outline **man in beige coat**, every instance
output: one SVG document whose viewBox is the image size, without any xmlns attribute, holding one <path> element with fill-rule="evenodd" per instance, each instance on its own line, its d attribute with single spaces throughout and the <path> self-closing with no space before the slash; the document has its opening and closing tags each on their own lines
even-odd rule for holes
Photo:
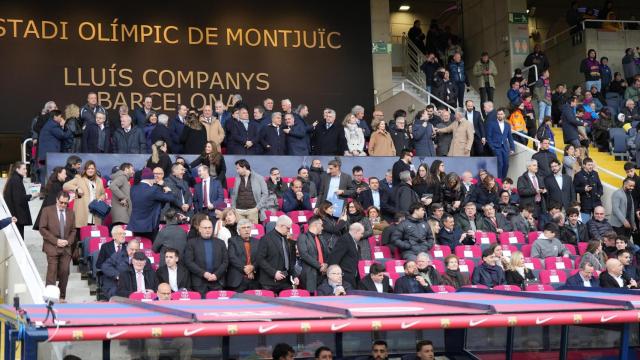
<svg viewBox="0 0 640 360">
<path fill-rule="evenodd" d="M 225 132 L 222 126 L 220 121 L 217 117 L 213 116 L 213 111 L 211 105 L 205 105 L 202 110 L 202 114 L 199 119 L 201 123 L 205 128 L 207 133 L 207 141 L 214 141 L 218 146 L 218 151 L 220 151 L 220 145 L 224 140 L 225 136 Z"/>
<path fill-rule="evenodd" d="M 438 133 L 447 133 L 451 132 L 453 136 L 447 156 L 470 156 L 472 146 L 474 139 L 474 129 L 473 124 L 466 120 L 465 116 L 461 112 L 456 112 L 455 117 L 455 121 L 450 125 L 444 128 L 438 128 L 434 130 Z"/>
</svg>

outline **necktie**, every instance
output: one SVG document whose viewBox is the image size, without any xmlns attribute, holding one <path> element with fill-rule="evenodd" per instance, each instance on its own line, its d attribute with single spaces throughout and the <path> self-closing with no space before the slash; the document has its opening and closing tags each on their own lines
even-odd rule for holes
<svg viewBox="0 0 640 360">
<path fill-rule="evenodd" d="M 324 262 L 324 258 L 320 241 L 317 235 L 315 237 L 316 248 L 318 253 L 318 262 L 321 264 L 325 263 Z"/>
<path fill-rule="evenodd" d="M 289 271 L 289 254 L 287 250 L 286 238 L 282 237 L 282 245 L 284 256 L 285 270 Z"/>
<path fill-rule="evenodd" d="M 331 124 L 326 124 L 326 129 L 328 130 L 331 126 Z"/>
<path fill-rule="evenodd" d="M 145 286 L 144 277 L 142 273 L 140 272 L 136 272 L 137 291 L 140 292 L 145 292 Z"/>
<path fill-rule="evenodd" d="M 534 187 L 534 188 L 536 191 L 539 190 L 539 185 L 537 180 L 537 176 L 535 175 L 532 176 L 532 180 Z M 540 202 L 541 200 L 541 195 L 538 193 L 536 193 L 535 198 L 535 202 Z"/>
<path fill-rule="evenodd" d="M 208 208 L 209 203 L 208 194 L 208 185 L 207 187 L 208 181 L 206 180 L 204 181 L 203 182 L 203 203 L 205 208 Z"/>
<path fill-rule="evenodd" d="M 64 235 L 65 223 L 64 211 L 63 210 L 59 210 L 59 214 L 60 230 L 60 239 L 64 239 Z"/>
<path fill-rule="evenodd" d="M 277 136 L 279 136 L 279 128 L 277 127 L 276 126 Z"/>
<path fill-rule="evenodd" d="M 248 241 L 244 241 L 244 245 L 246 256 L 246 265 L 251 265 L 251 251 L 250 242 Z"/>
<path fill-rule="evenodd" d="M 117 246 L 116 244 L 116 251 L 114 252 L 118 253 L 120 252 L 121 246 L 119 243 Z"/>
</svg>

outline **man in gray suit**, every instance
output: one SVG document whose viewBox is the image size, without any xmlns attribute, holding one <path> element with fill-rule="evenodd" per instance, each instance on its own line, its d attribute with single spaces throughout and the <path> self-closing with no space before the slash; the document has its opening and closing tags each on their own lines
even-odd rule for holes
<svg viewBox="0 0 640 360">
<path fill-rule="evenodd" d="M 341 172 L 341 163 L 339 160 L 335 159 L 328 162 L 328 174 L 324 174 L 321 183 L 321 187 L 318 195 L 317 204 L 321 204 L 325 200 L 330 200 L 335 197 L 345 198 L 354 196 L 355 192 L 351 176 Z"/>
<path fill-rule="evenodd" d="M 619 235 L 630 236 L 636 227 L 636 210 L 632 198 L 632 193 L 635 187 L 635 181 L 631 178 L 625 178 L 622 187 L 614 192 L 611 199 L 612 209 L 610 223 L 615 231 Z"/>
</svg>

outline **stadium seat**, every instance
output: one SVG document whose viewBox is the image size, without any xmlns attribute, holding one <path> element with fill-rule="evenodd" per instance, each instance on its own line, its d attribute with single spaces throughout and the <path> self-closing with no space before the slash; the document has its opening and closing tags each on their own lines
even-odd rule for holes
<svg viewBox="0 0 640 360">
<path fill-rule="evenodd" d="M 371 249 L 371 254 L 372 259 L 391 259 L 391 252 L 388 246 L 376 246 Z"/>
<path fill-rule="evenodd" d="M 430 288 L 432 292 L 437 293 L 449 293 L 456 292 L 456 290 L 453 286 L 445 285 L 432 285 Z"/>
<path fill-rule="evenodd" d="M 369 269 L 372 264 L 376 262 L 375 261 L 369 260 L 359 260 L 358 263 L 358 270 L 360 277 L 360 278 L 364 278 L 365 275 L 369 273 Z"/>
<path fill-rule="evenodd" d="M 290 231 L 291 235 L 292 233 L 292 238 L 293 240 L 297 240 L 301 232 L 300 227 L 298 224 L 293 223 L 291 228 Z"/>
<path fill-rule="evenodd" d="M 309 297 L 310 295 L 309 291 L 302 289 L 288 289 L 280 292 L 279 297 Z"/>
<path fill-rule="evenodd" d="M 484 244 L 482 245 L 496 243 L 496 234 L 492 232 L 475 231 L 474 236 L 476 245 L 477 244 Z"/>
<path fill-rule="evenodd" d="M 156 253 L 155 253 L 149 248 L 142 251 L 144 252 L 144 253 L 150 261 L 152 265 L 156 265 L 158 264 L 160 259 L 160 255 Z"/>
<path fill-rule="evenodd" d="M 537 240 L 542 233 L 541 231 L 532 231 L 534 232 L 530 232 L 527 237 L 528 241 L 528 244 L 533 244 L 534 241 Z"/>
<path fill-rule="evenodd" d="M 278 209 L 282 210 L 283 208 L 283 198 L 277 198 Z"/>
<path fill-rule="evenodd" d="M 282 182 L 288 185 L 296 178 L 294 177 L 283 177 L 282 180 Z"/>
<path fill-rule="evenodd" d="M 552 285 L 538 284 L 528 284 L 530 285 L 526 285 L 525 290 L 528 291 L 538 292 L 539 291 L 553 291 L 555 290 Z"/>
<path fill-rule="evenodd" d="M 263 237 L 265 233 L 265 229 L 264 229 L 263 225 L 259 224 L 255 224 L 252 226 L 251 235 L 251 236 L 255 237 L 259 239 Z"/>
<path fill-rule="evenodd" d="M 541 270 L 543 269 L 542 262 L 539 258 L 526 257 L 524 258 L 525 266 L 525 267 L 530 269 L 531 270 Z"/>
<path fill-rule="evenodd" d="M 305 210 L 300 210 L 296 211 L 292 211 L 286 214 L 292 219 L 293 223 L 299 224 L 304 223 L 306 223 L 313 215 L 313 211 Z"/>
<path fill-rule="evenodd" d="M 234 177 L 227 177 L 226 180 L 227 185 L 227 189 L 233 189 L 234 187 L 236 178 Z"/>
<path fill-rule="evenodd" d="M 539 274 L 539 279 L 542 284 L 546 285 L 557 284 L 561 284 L 566 282 L 567 275 L 564 271 L 558 270 L 541 270 Z"/>
<path fill-rule="evenodd" d="M 285 214 L 284 212 L 277 210 L 279 211 L 273 211 L 267 210 L 265 211 L 266 217 L 266 222 L 276 222 L 278 217 Z"/>
<path fill-rule="evenodd" d="M 148 249 L 151 250 L 153 245 L 151 240 L 147 238 L 141 237 L 131 237 L 133 238 L 129 238 L 129 240 L 134 239 L 138 239 L 140 242 L 140 250 L 144 250 Z"/>
<path fill-rule="evenodd" d="M 609 144 L 610 154 L 615 157 L 622 157 L 624 160 L 628 155 L 627 151 L 626 134 L 624 129 L 620 128 L 609 128 Z"/>
<path fill-rule="evenodd" d="M 310 198 L 311 206 L 311 207 L 315 209 L 317 201 L 317 198 Z"/>
<path fill-rule="evenodd" d="M 585 253 L 588 246 L 588 242 L 580 242 L 579 241 L 578 246 L 579 255 L 583 255 Z"/>
<path fill-rule="evenodd" d="M 438 259 L 433 259 L 432 261 L 432 265 L 440 274 L 444 274 L 446 270 L 446 268 L 443 261 Z"/>
<path fill-rule="evenodd" d="M 158 298 L 156 293 L 152 291 L 147 291 L 145 292 L 134 292 L 129 295 L 129 299 L 139 301 L 145 301 L 143 302 L 157 300 L 157 297 Z"/>
<path fill-rule="evenodd" d="M 378 246 L 382 245 L 382 236 L 380 235 L 374 235 L 370 237 L 369 238 L 369 243 L 373 246 Z M 305 232 L 306 230 L 306 225 L 305 227 Z M 373 244 L 372 244 L 372 240 L 373 240 Z"/>
<path fill-rule="evenodd" d="M 498 285 L 493 288 L 494 290 L 511 291 L 519 291 L 523 290 L 518 286 L 512 285 Z"/>
<path fill-rule="evenodd" d="M 504 232 L 500 234 L 499 241 L 501 245 L 526 244 L 525 243 L 525 238 L 523 233 L 519 231 L 515 231 L 511 232 Z"/>
<path fill-rule="evenodd" d="M 570 244 L 564 244 L 564 246 L 571 255 L 577 255 L 576 249 L 574 245 Z"/>
<path fill-rule="evenodd" d="M 245 294 L 257 296 L 270 297 L 275 297 L 275 295 L 273 291 L 267 290 L 248 290 L 243 293 Z"/>
<path fill-rule="evenodd" d="M 234 291 L 220 290 L 214 290 L 206 293 L 205 296 L 206 299 L 228 299 L 232 297 L 235 293 Z"/>
<path fill-rule="evenodd" d="M 190 224 L 180 224 L 179 226 L 187 233 L 189 233 L 191 226 Z"/>
<path fill-rule="evenodd" d="M 521 246 L 521 251 L 524 257 L 529 257 L 531 256 L 531 252 L 532 244 L 526 244 Z"/>
<path fill-rule="evenodd" d="M 89 225 L 80 227 L 80 240 L 87 238 L 94 237 L 109 237 L 110 235 L 108 227 L 101 225 Z"/>
<path fill-rule="evenodd" d="M 475 284 L 477 285 L 465 285 L 460 288 L 467 288 L 484 289 L 490 289 L 487 286 L 479 284 Z"/>
<path fill-rule="evenodd" d="M 402 276 L 404 275 L 404 265 L 406 261 L 404 260 L 394 260 L 390 261 L 385 262 L 385 268 L 386 272 L 391 273 L 396 273 Z"/>
<path fill-rule="evenodd" d="M 112 241 L 112 238 L 108 237 L 90 237 L 89 239 L 88 252 L 89 254 L 93 254 L 97 251 L 99 251 L 102 245 L 110 241 Z"/>
<path fill-rule="evenodd" d="M 176 291 L 178 292 L 173 292 L 171 295 L 171 300 L 200 300 L 201 296 L 199 292 L 193 291 Z"/>
<path fill-rule="evenodd" d="M 573 269 L 573 265 L 571 259 L 567 257 L 549 257 L 544 259 L 544 265 L 546 270 L 562 270 L 569 269 L 569 270 Z"/>
<path fill-rule="evenodd" d="M 459 268 L 461 272 L 466 273 L 471 277 L 471 274 L 472 276 L 475 265 L 475 263 L 470 259 L 459 258 Z"/>
<path fill-rule="evenodd" d="M 503 244 L 502 246 L 501 244 L 502 252 L 504 257 L 510 258 L 512 254 L 516 251 L 518 251 L 518 249 L 516 246 L 512 245 L 507 245 Z"/>
<path fill-rule="evenodd" d="M 458 245 L 455 249 L 455 254 L 460 258 L 481 258 L 482 254 L 482 251 L 480 246 L 476 245 Z"/>
<path fill-rule="evenodd" d="M 443 259 L 451 254 L 451 250 L 449 246 L 444 246 L 435 244 L 429 252 L 431 257 L 434 259 L 439 258 L 439 259 Z"/>
</svg>

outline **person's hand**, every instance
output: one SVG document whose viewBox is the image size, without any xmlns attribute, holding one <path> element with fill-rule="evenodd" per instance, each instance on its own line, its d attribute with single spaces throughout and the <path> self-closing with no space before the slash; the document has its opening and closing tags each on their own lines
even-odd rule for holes
<svg viewBox="0 0 640 360">
<path fill-rule="evenodd" d="M 593 188 L 589 185 L 587 185 L 586 184 L 585 189 L 586 192 L 590 192 L 592 189 Z"/>
<path fill-rule="evenodd" d="M 82 197 L 84 194 L 81 188 L 77 188 L 76 191 L 76 195 L 77 193 L 78 197 Z"/>
<path fill-rule="evenodd" d="M 277 271 L 274 278 L 275 278 L 276 281 L 280 281 L 286 278 L 285 277 L 285 276 L 281 271 Z"/>
<path fill-rule="evenodd" d="M 125 208 L 127 205 L 127 201 L 126 199 L 123 199 L 119 200 L 120 205 L 124 206 Z"/>
<path fill-rule="evenodd" d="M 249 273 L 251 274 L 247 274 L 247 278 L 251 280 L 253 280 L 255 277 L 254 273 Z"/>
<path fill-rule="evenodd" d="M 215 212 L 216 219 L 217 218 L 219 219 L 222 214 L 222 211 L 218 209 L 216 209 Z"/>
<path fill-rule="evenodd" d="M 320 268 L 320 272 L 322 273 L 326 273 L 326 272 L 328 268 L 328 264 L 324 263 L 322 264 L 321 264 Z"/>
<path fill-rule="evenodd" d="M 474 231 L 470 229 L 471 230 L 467 230 L 466 235 L 467 236 L 475 237 L 473 236 L 475 236 Z"/>
<path fill-rule="evenodd" d="M 11 218 L 13 223 L 17 223 L 18 220 L 17 217 L 15 217 L 15 216 Z"/>
<path fill-rule="evenodd" d="M 637 287 L 637 283 L 634 279 L 630 279 L 629 287 Z"/>
<path fill-rule="evenodd" d="M 299 286 L 299 278 L 297 277 L 296 276 L 293 280 L 293 284 L 291 285 L 298 286 Z"/>
<path fill-rule="evenodd" d="M 253 142 L 249 140 L 245 143 L 245 144 L 247 148 L 249 148 L 253 146 Z"/>
<path fill-rule="evenodd" d="M 499 228 L 497 230 L 496 228 L 496 233 L 500 234 L 501 233 L 505 230 Z"/>
<path fill-rule="evenodd" d="M 482 145 L 485 145 L 486 143 L 486 138 L 482 138 L 481 141 Z"/>
<path fill-rule="evenodd" d="M 60 122 L 60 125 L 63 129 L 64 127 L 66 123 L 66 122 L 63 118 Z"/>
<path fill-rule="evenodd" d="M 631 225 L 628 220 L 625 219 L 623 223 L 623 226 L 628 229 L 631 228 Z"/>
<path fill-rule="evenodd" d="M 164 185 L 163 190 L 166 194 L 167 193 L 171 192 L 171 189 L 169 187 L 165 186 Z"/>
<path fill-rule="evenodd" d="M 454 209 L 456 209 L 460 206 L 461 202 L 460 200 L 455 200 L 457 201 L 454 201 L 452 206 L 453 206 Z"/>
<path fill-rule="evenodd" d="M 510 153 L 510 155 L 512 155 L 516 152 L 512 150 L 511 150 Z"/>
<path fill-rule="evenodd" d="M 190 206 L 187 204 L 183 204 L 181 207 L 182 211 L 186 212 L 187 211 L 188 211 Z"/>
<path fill-rule="evenodd" d="M 421 286 L 426 287 L 427 285 L 426 281 L 425 280 L 422 276 L 416 276 L 416 279 Z"/>
<path fill-rule="evenodd" d="M 346 292 L 343 286 L 339 285 L 341 286 L 336 286 L 335 291 L 334 289 L 334 294 L 335 296 L 339 296 L 346 295 Z"/>
<path fill-rule="evenodd" d="M 459 243 L 463 243 L 462 242 L 467 236 L 467 234 L 466 233 L 462 233 L 460 239 L 459 238 Z"/>
<path fill-rule="evenodd" d="M 247 275 L 253 273 L 254 269 L 253 265 L 248 264 L 250 265 L 245 265 L 243 268 L 244 273 Z"/>
<path fill-rule="evenodd" d="M 283 132 L 286 134 L 289 134 L 291 130 L 290 128 L 286 128 L 284 130 L 283 128 Z"/>
<path fill-rule="evenodd" d="M 314 121 L 312 125 L 314 128 L 318 125 L 319 122 L 318 121 Z"/>
<path fill-rule="evenodd" d="M 59 247 L 64 247 L 68 245 L 68 241 L 63 239 L 57 239 L 57 241 L 56 245 Z"/>
<path fill-rule="evenodd" d="M 209 203 L 207 206 L 208 209 L 211 210 L 214 208 L 213 204 Z"/>
<path fill-rule="evenodd" d="M 296 192 L 296 199 L 300 201 L 302 201 L 304 197 L 304 194 L 301 192 Z"/>
<path fill-rule="evenodd" d="M 342 195 L 344 194 L 344 190 L 339 190 L 341 189 L 335 191 L 336 196 L 337 195 Z"/>
<path fill-rule="evenodd" d="M 366 190 L 366 188 L 362 187 L 358 187 L 356 190 L 356 191 L 359 195 L 361 192 Z"/>
</svg>

